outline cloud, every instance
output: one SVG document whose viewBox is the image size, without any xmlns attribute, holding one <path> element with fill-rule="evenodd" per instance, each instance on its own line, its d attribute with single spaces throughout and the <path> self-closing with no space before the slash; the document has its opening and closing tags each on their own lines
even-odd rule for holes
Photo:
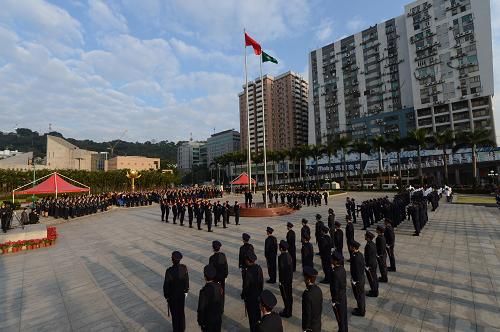
<svg viewBox="0 0 500 332">
<path fill-rule="evenodd" d="M 319 26 L 316 31 L 315 36 L 318 42 L 326 42 L 330 41 L 333 36 L 333 23 L 331 20 L 327 19 L 326 20 L 322 20 Z"/>
<path fill-rule="evenodd" d="M 361 30 L 365 25 L 366 27 L 366 22 L 362 18 L 358 16 L 354 16 L 354 17 L 347 21 L 346 25 L 347 29 L 351 32 L 357 32 Z"/>
<path fill-rule="evenodd" d="M 88 14 L 91 21 L 94 25 L 98 27 L 103 31 L 114 31 L 124 33 L 128 32 L 127 22 L 124 16 L 115 10 L 114 13 L 103 0 L 89 0 L 89 5 Z"/>
</svg>

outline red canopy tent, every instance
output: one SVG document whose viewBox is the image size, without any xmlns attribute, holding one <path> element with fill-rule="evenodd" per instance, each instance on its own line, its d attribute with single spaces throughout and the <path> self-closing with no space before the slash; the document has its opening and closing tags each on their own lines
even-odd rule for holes
<svg viewBox="0 0 500 332">
<path fill-rule="evenodd" d="M 15 194 L 21 195 L 40 194 L 50 194 L 54 193 L 56 196 L 60 193 L 74 193 L 89 192 L 91 188 L 74 180 L 64 176 L 56 172 L 53 173 L 13 190 L 12 195 L 14 201 Z M 24 190 L 19 190 L 33 184 L 44 178 L 48 178 L 46 180 L 31 188 Z M 62 179 L 65 178 L 78 184 L 84 187 L 78 187 Z"/>
<path fill-rule="evenodd" d="M 249 177 L 247 173 L 245 172 L 242 173 L 229 184 L 234 185 L 248 185 L 249 181 Z M 255 179 L 251 178 L 252 184 L 255 184 Z"/>
</svg>

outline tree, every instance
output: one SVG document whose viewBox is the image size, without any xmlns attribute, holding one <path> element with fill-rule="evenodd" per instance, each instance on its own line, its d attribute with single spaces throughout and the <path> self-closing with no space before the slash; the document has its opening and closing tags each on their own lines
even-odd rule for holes
<svg viewBox="0 0 500 332">
<path fill-rule="evenodd" d="M 372 140 L 372 142 L 373 148 L 378 155 L 378 169 L 379 185 L 379 189 L 382 189 L 383 165 L 382 167 L 382 149 L 385 149 L 387 143 L 384 137 L 385 136 L 378 135 L 380 136 L 375 136 Z"/>
<path fill-rule="evenodd" d="M 404 148 L 408 146 L 408 140 L 399 136 L 399 134 L 397 134 L 390 137 L 390 138 L 386 143 L 386 150 L 394 152 L 398 153 L 397 154 L 397 164 L 398 170 L 399 182 L 398 184 L 401 189 L 402 187 L 402 180 L 401 159 L 401 152 Z"/>
<path fill-rule="evenodd" d="M 484 129 L 477 129 L 473 132 L 467 131 L 461 132 L 457 134 L 457 144 L 453 150 L 456 151 L 461 148 L 466 147 L 471 148 L 472 158 L 472 172 L 474 184 L 474 189 L 478 184 L 477 159 L 477 147 L 495 146 L 495 142 L 491 141 L 491 134 L 490 130 Z"/>
<path fill-rule="evenodd" d="M 427 138 L 426 134 L 426 130 L 422 128 L 420 128 L 410 132 L 408 136 L 410 144 L 411 145 L 417 148 L 418 164 L 418 173 L 420 186 L 423 186 L 423 180 L 422 165 L 421 154 L 422 150 L 426 145 L 428 141 Z"/>
<path fill-rule="evenodd" d="M 316 188 L 319 189 L 319 168 L 318 161 L 324 154 L 324 147 L 321 145 L 310 145 L 309 148 L 309 156 L 313 158 L 315 162 L 315 168 Z"/>
<path fill-rule="evenodd" d="M 324 151 L 328 158 L 329 176 L 329 180 L 331 183 L 332 179 L 332 173 L 331 160 L 334 155 L 337 155 L 338 148 L 336 143 L 333 139 L 333 136 L 329 135 L 327 138 L 327 143 L 324 147 Z"/>
<path fill-rule="evenodd" d="M 346 156 L 348 154 L 348 150 L 351 143 L 351 139 L 349 137 L 345 136 L 344 137 L 340 137 L 336 143 L 337 147 L 337 149 L 341 151 L 342 157 L 342 168 L 343 172 L 344 184 L 345 189 L 349 189 L 349 184 L 347 175 L 347 171 Z"/>
<path fill-rule="evenodd" d="M 292 181 L 292 176 L 295 180 L 296 176 L 295 171 L 295 166 L 297 159 L 298 157 L 299 159 L 299 148 L 297 147 L 295 147 L 289 150 L 286 150 L 287 155 L 292 164 L 293 168 L 292 167 L 292 172 L 289 179 L 289 183 L 293 182 Z"/>
<path fill-rule="evenodd" d="M 251 154 L 251 158 L 256 167 L 255 179 L 256 179 L 255 189 L 257 189 L 258 181 L 258 167 L 260 163 L 263 163 L 263 152 L 261 151 L 257 152 L 252 152 Z"/>
<path fill-rule="evenodd" d="M 297 155 L 299 159 L 300 164 L 300 168 L 302 171 L 302 165 L 303 159 L 305 159 L 309 157 L 310 155 L 310 149 L 309 145 L 305 144 L 300 146 L 297 148 Z M 299 177 L 303 179 L 302 172 L 301 170 L 299 176 Z M 302 183 L 302 186 L 304 186 L 304 183 Z"/>
<path fill-rule="evenodd" d="M 360 170 L 359 170 L 361 185 L 361 189 L 364 189 L 364 168 L 362 162 L 362 155 L 365 154 L 369 154 L 371 150 L 371 146 L 366 142 L 361 140 L 356 140 L 351 143 L 349 152 L 352 153 L 357 153 L 359 156 L 359 160 Z"/>
<path fill-rule="evenodd" d="M 453 132 L 449 129 L 444 131 L 434 133 L 432 137 L 432 142 L 435 147 L 441 149 L 443 153 L 443 157 L 444 180 L 445 184 L 447 185 L 449 184 L 448 161 L 447 149 L 452 147 L 454 142 Z"/>
</svg>

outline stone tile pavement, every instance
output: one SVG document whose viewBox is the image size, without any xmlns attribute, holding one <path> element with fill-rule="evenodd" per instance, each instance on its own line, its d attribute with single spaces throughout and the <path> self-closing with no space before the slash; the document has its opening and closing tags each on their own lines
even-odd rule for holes
<svg viewBox="0 0 500 332">
<path fill-rule="evenodd" d="M 170 265 L 170 255 L 173 250 L 180 250 L 184 255 L 183 263 L 189 267 L 191 287 L 186 306 L 187 331 L 199 331 L 196 321 L 197 295 L 203 283 L 202 269 L 211 254 L 211 240 L 221 240 L 230 265 L 230 274 L 226 288 L 226 310 L 223 322 L 223 331 L 247 331 L 248 325 L 240 295 L 241 277 L 237 268 L 237 256 L 242 232 L 249 233 L 265 275 L 267 275 L 263 253 L 266 226 L 273 227 L 278 240 L 285 237 L 287 220 L 295 223 L 296 232 L 300 233 L 300 219 L 305 217 L 312 221 L 316 213 L 326 214 L 329 207 L 334 207 L 338 218 L 345 214 L 344 194 L 330 200 L 330 206 L 304 208 L 290 216 L 262 219 L 242 219 L 242 224 L 237 227 L 233 222 L 227 230 L 217 229 L 212 233 L 160 222 L 158 206 L 115 211 L 74 220 L 58 226 L 60 238 L 54 247 L 0 257 L 0 331 L 139 331 L 170 331 L 171 326 L 162 292 L 163 277 L 166 267 Z M 462 205 L 453 205 L 443 202 L 437 212 L 430 212 L 430 222 L 419 237 L 412 237 L 411 224 L 407 221 L 396 230 L 396 255 L 398 272 L 389 274 L 389 283 L 380 285 L 380 295 L 377 299 L 367 298 L 367 313 L 364 318 L 349 317 L 350 331 L 491 331 L 500 329 L 500 213 L 497 209 Z M 301 331 L 301 308 L 300 299 L 304 286 L 301 275 L 297 272 L 294 278 L 294 298 L 293 317 L 284 321 L 285 331 Z M 329 288 L 321 284 L 325 301 L 322 321 L 324 331 L 337 330 L 329 300 Z M 381 194 L 348 193 L 359 201 Z M 277 285 L 266 286 L 278 296 L 277 310 L 281 310 L 282 304 Z M 358 223 L 355 235 L 358 242 L 363 243 L 363 234 Z M 353 308 L 356 304 L 348 286 L 348 308 Z M 321 271 L 319 257 L 315 256 L 316 268 Z"/>
</svg>

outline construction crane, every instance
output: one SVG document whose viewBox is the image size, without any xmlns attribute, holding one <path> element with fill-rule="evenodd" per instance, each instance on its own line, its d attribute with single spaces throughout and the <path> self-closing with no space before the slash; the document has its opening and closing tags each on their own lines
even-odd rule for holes
<svg viewBox="0 0 500 332">
<path fill-rule="evenodd" d="M 114 141 L 111 141 L 108 148 L 106 149 L 110 150 L 110 158 L 113 158 L 114 156 L 114 150 L 117 145 L 120 141 L 125 135 L 128 131 L 127 129 L 125 130 L 124 130 L 118 139 L 113 142 Z"/>
</svg>

